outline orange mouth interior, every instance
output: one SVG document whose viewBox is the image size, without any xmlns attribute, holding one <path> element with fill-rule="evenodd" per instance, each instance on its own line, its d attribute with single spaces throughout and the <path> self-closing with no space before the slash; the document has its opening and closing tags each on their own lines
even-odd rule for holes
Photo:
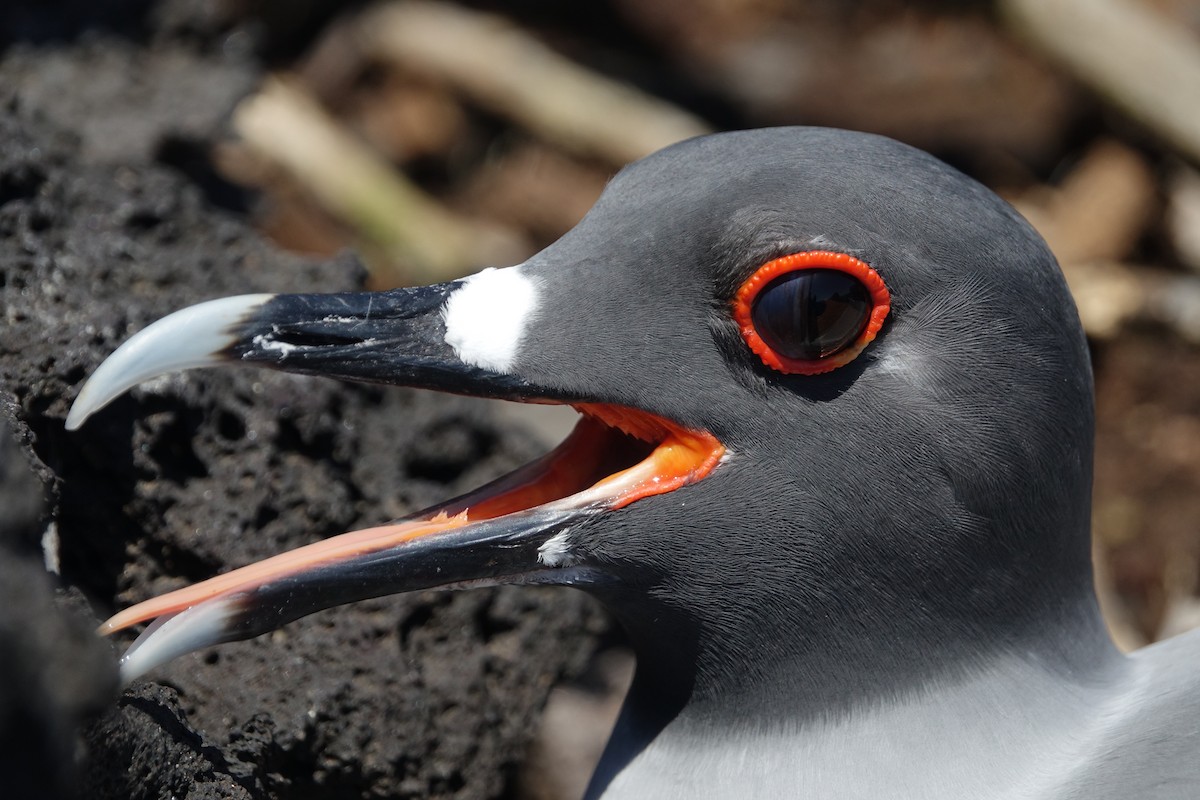
<svg viewBox="0 0 1200 800">
<path fill-rule="evenodd" d="M 318 565 L 394 547 L 419 538 L 457 529 L 475 522 L 538 508 L 616 510 L 649 496 L 666 493 L 703 479 L 718 465 L 726 450 L 711 433 L 691 430 L 650 413 L 616 405 L 580 403 L 574 407 L 584 416 L 564 442 L 541 458 L 477 490 L 428 511 L 419 518 L 343 534 L 281 554 L 124 609 L 102 624 L 99 631 L 106 635 L 147 620 L 178 612 L 217 596 L 246 591 Z"/>
</svg>

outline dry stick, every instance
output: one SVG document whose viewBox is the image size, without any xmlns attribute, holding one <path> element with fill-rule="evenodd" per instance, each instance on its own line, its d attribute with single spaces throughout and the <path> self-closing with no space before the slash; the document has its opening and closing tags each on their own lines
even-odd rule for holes
<svg viewBox="0 0 1200 800">
<path fill-rule="evenodd" d="M 1128 257 L 1145 230 L 1157 204 L 1157 189 L 1152 171 L 1139 154 L 1115 141 L 1102 140 L 1092 145 L 1074 169 L 1055 190 L 1030 192 L 1030 197 L 1017 200 L 1017 206 L 1039 230 L 1062 265 L 1088 335 L 1105 340 L 1118 334 L 1126 322 L 1140 314 L 1145 305 L 1144 276 L 1119 265 L 1121 260 Z"/>
<path fill-rule="evenodd" d="M 601 159 L 621 166 L 680 140 L 711 132 L 703 121 L 671 105 L 628 86 L 596 74 L 559 55 L 502 18 L 439 3 L 409 2 L 388 4 L 364 15 L 357 24 L 364 51 L 403 67 L 452 84 L 482 106 L 521 125 L 542 138 L 579 155 Z"/>
<path fill-rule="evenodd" d="M 1013 202 L 1044 236 L 1061 263 L 1088 335 L 1096 339 L 1113 339 L 1130 322 L 1150 322 L 1168 327 L 1187 341 L 1200 344 L 1200 278 L 1124 263 L 1154 216 L 1158 204 L 1157 187 L 1152 170 L 1138 153 L 1116 142 L 1103 140 L 1094 144 L 1056 190 L 1032 192 Z"/>
<path fill-rule="evenodd" d="M 317 197 L 324 207 L 351 226 L 380 257 L 368 260 L 373 284 L 378 287 L 409 283 L 431 283 L 462 275 L 494 256 L 520 258 L 516 242 L 506 242 L 503 233 L 466 221 L 450 213 L 329 116 L 304 90 L 279 78 L 267 79 L 259 93 L 243 101 L 234 112 L 233 127 L 256 153 L 284 169 Z"/>
<path fill-rule="evenodd" d="M 1150 128 L 1195 162 L 1200 162 L 1200 42 L 1179 26 L 1171 26 L 1165 19 L 1128 0 L 1001 0 L 1001 8 L 1012 24 L 1037 45 L 1066 65 L 1072 72 L 1121 109 Z"/>
<path fill-rule="evenodd" d="M 1160 206 L 1159 189 L 1154 170 L 1140 153 L 1114 140 L 1100 139 L 1090 145 L 1079 161 L 1058 187 L 1047 195 L 1041 209 L 1035 210 L 1031 219 L 1043 234 L 1057 257 L 1064 262 L 1117 261 L 1128 258 L 1156 217 Z"/>
<path fill-rule="evenodd" d="M 1169 328 L 1190 344 L 1200 345 L 1200 280 L 1192 276 L 1115 262 L 1063 263 L 1063 269 L 1078 306 L 1085 331 L 1096 340 L 1114 338 L 1126 324 L 1136 322 L 1151 323 Z"/>
</svg>

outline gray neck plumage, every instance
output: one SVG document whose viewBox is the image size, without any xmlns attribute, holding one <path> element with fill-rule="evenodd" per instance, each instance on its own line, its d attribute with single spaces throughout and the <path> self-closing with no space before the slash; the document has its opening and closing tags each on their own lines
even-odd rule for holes
<svg viewBox="0 0 1200 800">
<path fill-rule="evenodd" d="M 903 700 L 920 706 L 928 689 L 967 684 L 983 675 L 1028 685 L 1059 680 L 1082 685 L 1102 683 L 1122 659 L 1109 640 L 1095 597 L 1085 531 L 1076 531 L 1073 544 L 1019 557 L 1017 572 L 1012 561 L 994 569 L 974 551 L 962 554 L 959 563 L 985 565 L 974 572 L 955 572 L 952 563 L 940 563 L 941 573 L 916 574 L 891 561 L 859 563 L 856 570 L 841 569 L 823 585 L 787 596 L 780 587 L 794 580 L 786 576 L 781 584 L 747 580 L 732 598 L 698 598 L 685 587 L 664 588 L 652 609 L 617 596 L 604 598 L 629 629 L 639 659 L 636 678 L 594 784 L 602 786 L 648 747 L 679 735 L 781 726 L 800 731 Z"/>
</svg>

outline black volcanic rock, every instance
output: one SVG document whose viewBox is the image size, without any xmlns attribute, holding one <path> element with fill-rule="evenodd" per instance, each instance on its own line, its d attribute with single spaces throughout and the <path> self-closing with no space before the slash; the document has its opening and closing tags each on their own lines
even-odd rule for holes
<svg viewBox="0 0 1200 800">
<path fill-rule="evenodd" d="M 63 592 L 57 597 L 38 551 L 43 510 L 42 487 L 19 448 L 4 414 L 0 413 L 0 774 L 4 774 L 5 796 L 15 798 L 72 798 L 77 776 L 73 767 L 81 722 L 109 702 L 116 692 L 116 675 L 110 647 L 95 637 L 89 611 L 79 592 Z"/>
<path fill-rule="evenodd" d="M 174 171 L 143 160 L 118 163 L 82 157 L 80 139 L 49 121 L 17 88 L 0 101 L 0 408 L 13 427 L 5 470 L 20 479 L 19 496 L 45 495 L 45 513 L 14 504 L 15 522 L 0 553 L 6 606 L 28 597 L 20 614 L 7 613 L 0 626 L 14 669 L 75 687 L 57 707 L 25 694 L 22 682 L 0 681 L 5 738 L 29 744 L 29 796 L 60 797 L 72 779 L 67 768 L 45 775 L 32 766 L 81 752 L 82 797 L 496 797 L 503 793 L 552 683 L 590 653 L 594 605 L 570 590 L 518 589 L 398 597 L 361 603 L 309 617 L 268 636 L 184 657 L 112 701 L 80 736 L 76 721 L 113 693 L 113 653 L 89 634 L 63 634 L 71 645 L 43 650 L 44 631 L 76 630 L 86 596 L 99 614 L 318 538 L 389 519 L 495 477 L 537 453 L 529 438 L 496 424 L 483 402 L 247 370 L 210 371 L 159 379 L 116 401 L 75 434 L 64 431 L 65 412 L 86 376 L 129 334 L 174 309 L 215 296 L 262 291 L 334 291 L 358 288 L 363 272 L 352 256 L 321 264 L 282 253 L 252 233 L 238 216 L 212 208 L 199 188 Z M 72 591 L 69 614 L 53 603 L 42 559 L 58 564 L 60 585 Z"/>
</svg>

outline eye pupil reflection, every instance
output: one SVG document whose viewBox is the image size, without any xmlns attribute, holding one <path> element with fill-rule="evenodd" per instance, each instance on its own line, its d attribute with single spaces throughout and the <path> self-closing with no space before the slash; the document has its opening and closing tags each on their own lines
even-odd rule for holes
<svg viewBox="0 0 1200 800">
<path fill-rule="evenodd" d="M 871 302 L 867 288 L 851 274 L 834 269 L 805 269 L 784 274 L 770 282 L 758 293 L 751 310 L 752 321 L 760 338 L 778 354 L 797 360 L 816 360 L 836 353 L 855 341 L 865 328 L 870 314 Z"/>
</svg>

